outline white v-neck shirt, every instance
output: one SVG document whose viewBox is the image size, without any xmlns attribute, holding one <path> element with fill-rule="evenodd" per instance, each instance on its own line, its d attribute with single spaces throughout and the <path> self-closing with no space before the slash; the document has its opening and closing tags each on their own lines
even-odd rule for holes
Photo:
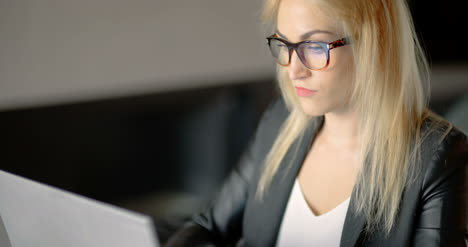
<svg viewBox="0 0 468 247">
<path fill-rule="evenodd" d="M 297 178 L 296 178 L 281 224 L 277 241 L 276 247 L 303 247 L 301 246 L 339 247 L 343 226 L 349 203 L 350 197 L 336 207 L 328 212 L 317 217 L 309 207 L 306 201 Z"/>
</svg>

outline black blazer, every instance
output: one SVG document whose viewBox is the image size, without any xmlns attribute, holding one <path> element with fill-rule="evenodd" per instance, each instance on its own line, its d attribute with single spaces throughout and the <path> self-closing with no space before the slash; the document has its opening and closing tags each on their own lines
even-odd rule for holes
<svg viewBox="0 0 468 247">
<path fill-rule="evenodd" d="M 278 99 L 272 103 L 264 113 L 253 138 L 238 164 L 228 177 L 216 195 L 204 210 L 197 214 L 171 237 L 165 246 L 234 246 L 235 242 L 239 246 L 260 247 L 275 246 L 279 229 L 294 181 L 318 129 L 323 122 L 323 117 L 317 119 L 306 130 L 303 139 L 296 140 L 286 155 L 263 201 L 259 202 L 254 197 L 261 170 L 261 164 L 272 145 L 279 131 L 281 125 L 289 113 L 282 99 Z M 354 190 L 351 197 L 341 236 L 340 247 L 363 246 L 416 246 L 420 247 L 443 246 L 451 246 L 456 247 L 467 246 L 467 209 L 468 141 L 465 135 L 455 128 L 440 142 L 443 130 L 434 132 L 427 138 L 422 147 L 422 159 L 425 169 L 424 174 L 415 185 L 407 188 L 402 199 L 399 217 L 394 229 L 386 239 L 381 231 L 366 238 L 362 231 L 365 224 L 364 217 L 355 214 L 353 208 Z M 290 164 L 289 171 L 285 161 Z"/>
</svg>

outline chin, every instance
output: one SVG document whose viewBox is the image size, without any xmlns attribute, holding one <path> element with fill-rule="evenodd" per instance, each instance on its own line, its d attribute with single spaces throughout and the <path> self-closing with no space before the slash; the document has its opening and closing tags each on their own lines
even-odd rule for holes
<svg viewBox="0 0 468 247">
<path fill-rule="evenodd" d="M 325 107 L 321 106 L 323 105 L 316 104 L 312 102 L 307 102 L 306 100 L 302 100 L 300 99 L 302 109 L 305 114 L 312 117 L 316 117 L 324 115 L 328 112 Z"/>
</svg>

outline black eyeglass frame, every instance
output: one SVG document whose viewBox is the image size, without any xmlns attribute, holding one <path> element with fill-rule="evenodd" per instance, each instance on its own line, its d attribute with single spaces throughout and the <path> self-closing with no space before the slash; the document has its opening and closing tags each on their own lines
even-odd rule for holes
<svg viewBox="0 0 468 247">
<path fill-rule="evenodd" d="M 271 40 L 277 40 L 284 43 L 287 47 L 288 51 L 288 64 L 281 64 L 274 55 L 273 56 L 278 64 L 285 67 L 289 65 L 291 61 L 292 52 L 295 51 L 304 66 L 311 70 L 317 70 L 315 71 L 325 70 L 329 66 L 330 62 L 330 50 L 336 48 L 351 44 L 351 37 L 345 37 L 341 39 L 328 43 L 311 41 L 308 40 L 295 43 L 290 42 L 281 38 L 276 34 L 276 33 L 266 38 L 267 40 L 268 46 L 272 54 L 273 54 L 274 54 L 271 48 Z M 309 43 L 316 44 L 320 45 L 323 49 L 327 51 L 326 54 L 327 60 L 326 65 L 322 68 L 318 69 L 314 68 L 309 68 L 304 61 L 305 59 L 302 54 L 298 51 L 299 46 L 305 43 Z"/>
</svg>

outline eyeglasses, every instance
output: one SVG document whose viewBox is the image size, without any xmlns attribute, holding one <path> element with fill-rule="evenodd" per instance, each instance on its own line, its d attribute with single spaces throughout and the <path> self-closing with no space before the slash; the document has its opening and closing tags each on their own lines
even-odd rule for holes
<svg viewBox="0 0 468 247">
<path fill-rule="evenodd" d="M 330 50 L 339 47 L 351 44 L 351 39 L 347 37 L 328 43 L 308 41 L 304 41 L 296 43 L 292 43 L 278 37 L 279 35 L 275 34 L 267 38 L 267 42 L 271 52 L 277 63 L 282 66 L 288 66 L 291 61 L 291 56 L 294 50 L 305 67 L 312 70 L 323 70 L 327 68 L 330 62 Z"/>
</svg>

